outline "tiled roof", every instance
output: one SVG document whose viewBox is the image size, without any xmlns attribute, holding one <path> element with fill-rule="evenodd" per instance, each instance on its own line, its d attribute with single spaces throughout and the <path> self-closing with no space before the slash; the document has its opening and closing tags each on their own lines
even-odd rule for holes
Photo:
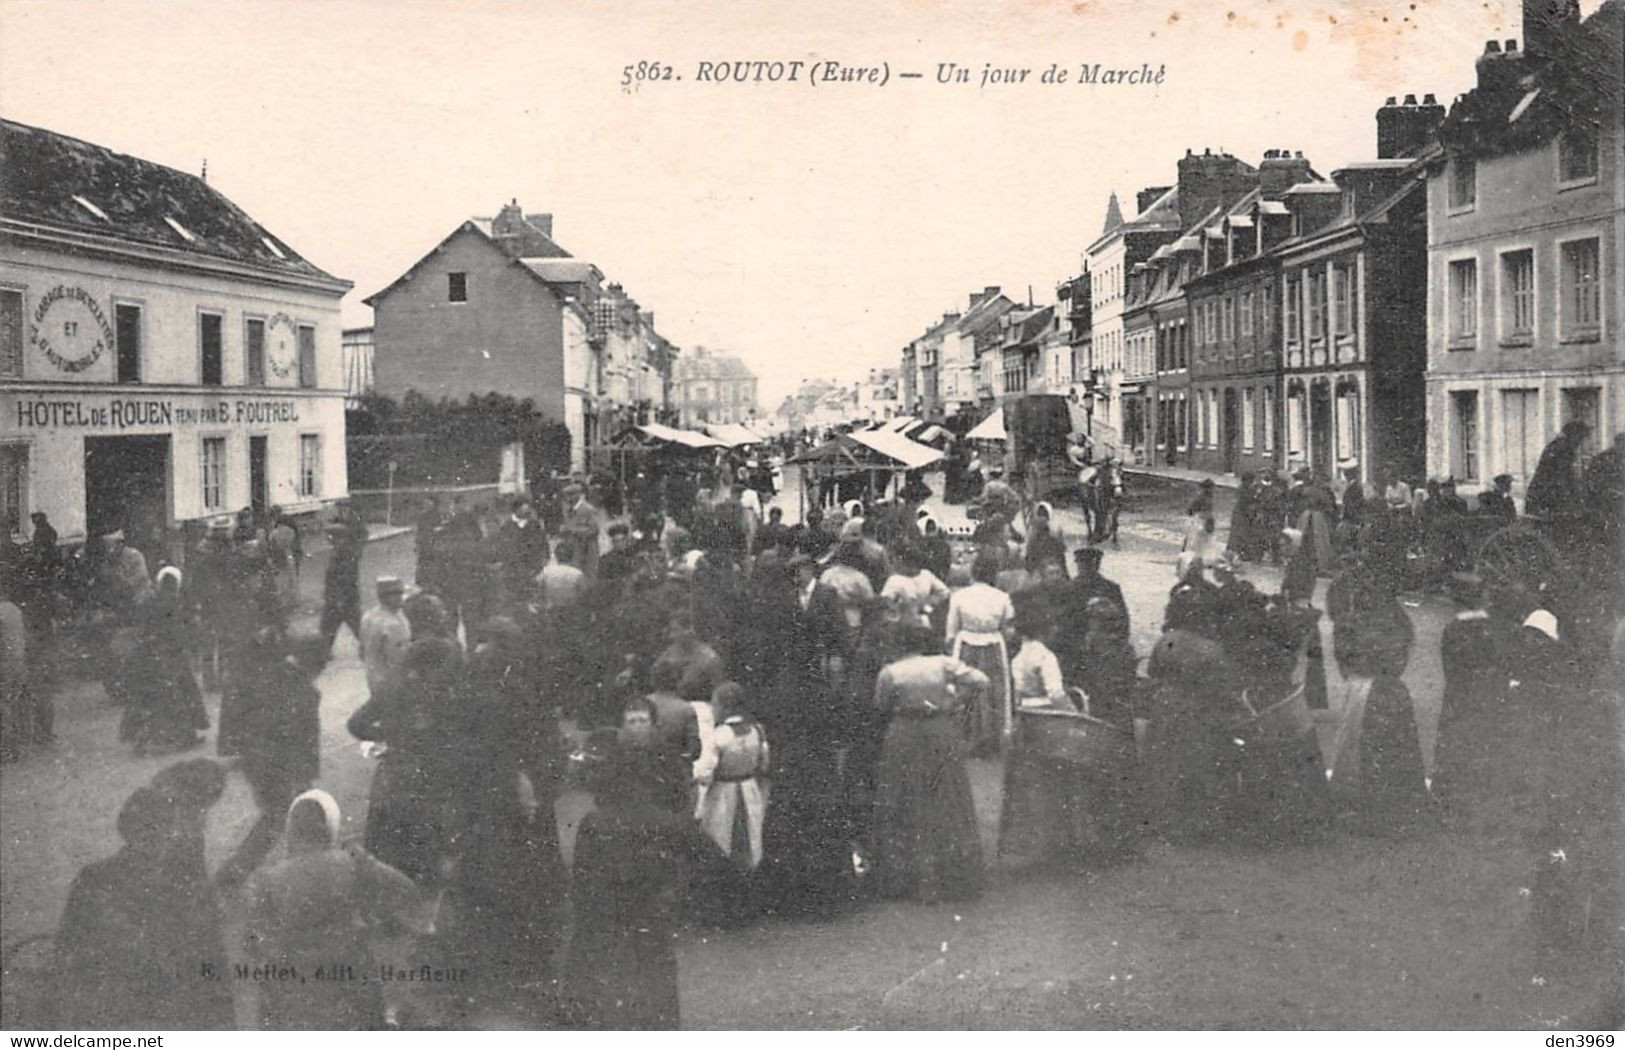
<svg viewBox="0 0 1625 1050">
<path fill-rule="evenodd" d="M 572 258 L 520 258 L 521 265 L 546 281 L 558 283 L 593 283 L 599 275 L 595 266 L 588 261 Z"/>
<path fill-rule="evenodd" d="M 1588 123 L 1595 128 L 1618 112 L 1622 93 L 1621 65 L 1625 60 L 1625 1 L 1607 0 L 1595 13 L 1555 38 L 1556 56 L 1546 61 L 1526 53 L 1485 57 L 1493 62 L 1519 62 L 1522 75 L 1512 75 L 1459 96 L 1439 130 L 1439 139 L 1453 153 L 1485 154 L 1519 152 L 1549 140 L 1565 128 Z"/>
<path fill-rule="evenodd" d="M 48 130 L 0 118 L 0 214 L 7 224 L 23 224 L 247 265 L 268 273 L 348 284 L 312 264 L 199 177 Z"/>
</svg>

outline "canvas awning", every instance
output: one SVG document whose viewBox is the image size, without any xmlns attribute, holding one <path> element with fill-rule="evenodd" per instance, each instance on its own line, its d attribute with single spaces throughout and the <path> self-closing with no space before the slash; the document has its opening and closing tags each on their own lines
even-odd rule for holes
<svg viewBox="0 0 1625 1050">
<path fill-rule="evenodd" d="M 633 428 L 654 439 L 695 449 L 725 447 L 723 442 L 711 437 L 693 431 L 683 430 L 656 423 L 650 423 Z"/>
<path fill-rule="evenodd" d="M 860 431 L 837 437 L 794 458 L 794 463 L 855 471 L 874 470 L 909 470 L 920 469 L 943 458 L 942 453 L 896 434 L 884 431 Z"/>
<path fill-rule="evenodd" d="M 910 470 L 920 469 L 943 458 L 943 454 L 937 450 L 921 444 L 894 432 L 882 431 L 857 432 L 850 436 L 853 440 L 902 464 Z"/>
<path fill-rule="evenodd" d="M 763 439 L 748 428 L 741 424 L 734 423 L 708 424 L 705 429 L 710 436 L 730 447 L 736 447 L 760 443 Z"/>
<path fill-rule="evenodd" d="M 968 432 L 966 438 L 973 440 L 985 440 L 1002 441 L 1007 439 L 1007 434 L 1005 429 L 1002 409 L 994 409 L 987 417 Z"/>
</svg>

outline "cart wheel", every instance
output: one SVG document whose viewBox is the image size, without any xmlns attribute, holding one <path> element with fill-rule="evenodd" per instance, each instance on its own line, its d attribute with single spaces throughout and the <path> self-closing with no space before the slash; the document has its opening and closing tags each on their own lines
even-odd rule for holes
<svg viewBox="0 0 1625 1050">
<path fill-rule="evenodd" d="M 1477 571 L 1489 590 L 1507 589 L 1538 593 L 1555 585 L 1565 572 L 1565 564 L 1555 545 L 1534 525 L 1523 520 L 1494 531 L 1483 543 L 1477 556 Z"/>
</svg>

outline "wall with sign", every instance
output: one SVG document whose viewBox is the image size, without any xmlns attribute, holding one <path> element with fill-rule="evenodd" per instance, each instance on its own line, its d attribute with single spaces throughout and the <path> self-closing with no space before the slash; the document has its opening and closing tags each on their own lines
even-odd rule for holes
<svg viewBox="0 0 1625 1050">
<path fill-rule="evenodd" d="M 0 263 L 0 287 L 20 291 L 23 297 L 22 372 L 21 380 L 46 382 L 117 383 L 119 307 L 127 307 L 124 331 L 132 331 L 140 346 L 140 383 L 200 385 L 202 378 L 203 313 L 218 315 L 223 387 L 253 384 L 264 388 L 298 388 L 300 339 L 313 340 L 316 388 L 343 388 L 338 298 L 320 293 L 105 260 L 81 258 L 9 246 Z M 259 365 L 250 364 L 249 343 L 264 347 Z"/>
<path fill-rule="evenodd" d="M 20 374 L 0 375 L 0 438 L 9 468 L 20 467 L 23 510 L 47 513 L 64 541 L 84 539 L 86 520 L 85 442 L 86 438 L 168 436 L 168 525 L 238 510 L 250 502 L 250 439 L 264 438 L 266 500 L 298 513 L 347 495 L 341 333 L 337 295 L 224 275 L 197 274 L 148 263 L 74 256 L 8 244 L 0 261 L 0 287 L 23 297 L 20 317 L 8 311 L 7 319 L 22 326 Z M 139 342 L 139 381 L 119 381 L 120 334 Z M 218 362 L 220 384 L 203 385 L 205 345 Z M 301 339 L 315 386 L 300 386 Z"/>
<path fill-rule="evenodd" d="M 83 539 L 85 527 L 84 439 L 165 435 L 169 436 L 171 525 L 233 511 L 250 504 L 250 438 L 260 436 L 266 439 L 266 484 L 268 501 L 296 513 L 314 509 L 347 493 L 343 398 L 303 396 L 262 397 L 235 393 L 220 397 L 184 393 L 142 392 L 138 394 L 32 392 L 0 388 L 0 441 L 22 449 L 28 465 L 27 510 L 46 512 L 65 540 Z M 204 497 L 204 440 L 218 438 L 218 501 L 210 507 Z"/>
</svg>

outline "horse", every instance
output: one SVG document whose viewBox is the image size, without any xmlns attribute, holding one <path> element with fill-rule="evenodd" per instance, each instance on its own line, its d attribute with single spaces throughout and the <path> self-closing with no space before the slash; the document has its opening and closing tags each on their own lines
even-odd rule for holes
<svg viewBox="0 0 1625 1050">
<path fill-rule="evenodd" d="M 1109 539 L 1116 545 L 1118 541 L 1118 519 L 1123 496 L 1123 480 L 1120 465 L 1113 459 L 1109 458 L 1080 472 L 1081 500 L 1090 543 L 1097 544 Z"/>
</svg>

